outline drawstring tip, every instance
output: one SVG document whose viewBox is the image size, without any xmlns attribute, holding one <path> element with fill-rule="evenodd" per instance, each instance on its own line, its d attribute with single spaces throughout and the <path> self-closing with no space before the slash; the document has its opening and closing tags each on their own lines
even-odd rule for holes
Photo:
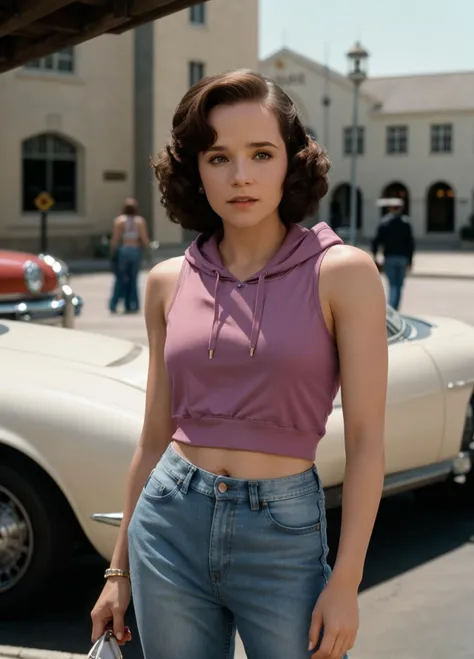
<svg viewBox="0 0 474 659">
<path fill-rule="evenodd" d="M 214 350 L 213 349 L 209 349 L 209 359 L 213 359 L 214 354 Z"/>
<path fill-rule="evenodd" d="M 255 348 L 253 347 L 251 347 L 250 350 L 250 356 L 253 357 L 255 352 Z"/>
</svg>

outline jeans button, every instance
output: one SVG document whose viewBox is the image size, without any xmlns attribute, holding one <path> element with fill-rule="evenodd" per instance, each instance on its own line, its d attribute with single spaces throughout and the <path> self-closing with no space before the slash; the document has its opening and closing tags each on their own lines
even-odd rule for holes
<svg viewBox="0 0 474 659">
<path fill-rule="evenodd" d="M 228 487 L 224 482 L 220 482 L 218 485 L 218 488 L 219 492 L 224 493 L 227 491 Z"/>
</svg>

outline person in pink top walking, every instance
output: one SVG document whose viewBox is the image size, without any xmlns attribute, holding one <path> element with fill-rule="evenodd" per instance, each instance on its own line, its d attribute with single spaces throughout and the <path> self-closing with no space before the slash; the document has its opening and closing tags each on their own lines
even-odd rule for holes
<svg viewBox="0 0 474 659">
<path fill-rule="evenodd" d="M 314 214 L 328 190 L 329 157 L 305 130 L 291 98 L 271 80 L 245 69 L 204 78 L 187 92 L 175 112 L 170 142 L 161 152 L 154 167 L 169 220 L 200 234 L 184 255 L 158 264 L 148 276 L 145 309 L 150 351 L 145 415 L 141 437 L 130 468 L 122 524 L 104 588 L 92 612 L 94 641 L 110 623 L 122 644 L 131 639 L 123 620 L 132 595 L 145 659 L 225 659 L 233 657 L 237 629 L 249 659 L 342 659 L 354 645 L 358 629 L 358 591 L 382 489 L 384 474 L 384 423 L 387 377 L 387 352 L 384 291 L 376 266 L 368 254 L 345 244 L 325 222 L 305 230 L 299 223 Z M 346 454 L 341 538 L 333 570 L 329 568 L 324 492 L 317 468 L 317 451 L 340 386 L 342 391 Z"/>
</svg>

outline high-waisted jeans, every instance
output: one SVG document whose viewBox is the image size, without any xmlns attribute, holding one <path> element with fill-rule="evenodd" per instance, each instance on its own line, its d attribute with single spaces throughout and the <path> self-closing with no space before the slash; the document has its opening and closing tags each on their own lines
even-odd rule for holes
<svg viewBox="0 0 474 659">
<path fill-rule="evenodd" d="M 308 638 L 313 608 L 330 575 L 327 557 L 326 521 L 323 489 L 315 468 L 290 477 L 250 481 L 219 476 L 198 468 L 183 458 L 170 446 L 148 478 L 138 502 L 129 527 L 129 545 L 133 600 L 145 659 L 229 659 L 234 656 L 235 629 L 237 628 L 249 659 L 309 659 Z"/>
</svg>

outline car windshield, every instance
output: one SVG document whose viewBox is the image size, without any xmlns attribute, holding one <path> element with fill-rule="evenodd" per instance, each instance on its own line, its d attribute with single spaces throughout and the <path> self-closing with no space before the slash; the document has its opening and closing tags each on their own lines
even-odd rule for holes
<svg viewBox="0 0 474 659">
<path fill-rule="evenodd" d="M 386 312 L 386 317 L 387 333 L 389 337 L 393 340 L 404 336 L 407 330 L 407 323 L 399 313 L 394 309 L 391 306 L 387 305 Z"/>
</svg>

